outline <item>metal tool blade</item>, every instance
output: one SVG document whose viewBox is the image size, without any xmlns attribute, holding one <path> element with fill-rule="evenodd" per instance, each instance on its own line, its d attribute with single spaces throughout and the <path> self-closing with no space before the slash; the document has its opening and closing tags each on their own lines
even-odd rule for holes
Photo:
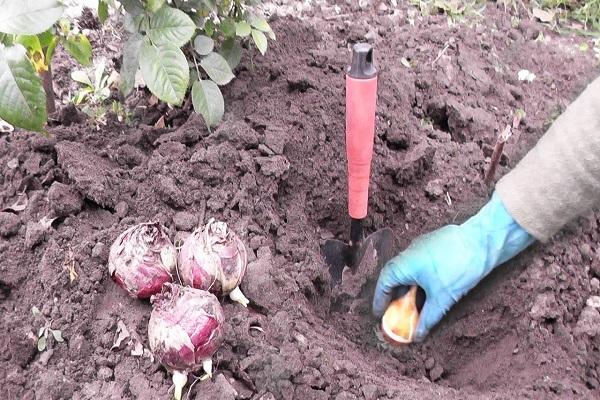
<svg viewBox="0 0 600 400">
<path fill-rule="evenodd" d="M 357 246 L 353 246 L 339 240 L 331 239 L 326 241 L 322 248 L 322 253 L 329 268 L 332 287 L 341 283 L 344 270 L 349 267 L 351 272 L 355 272 L 357 267 L 365 257 L 376 257 L 378 271 L 384 266 L 386 262 L 394 256 L 394 235 L 392 230 L 388 228 L 383 228 L 369 235 Z M 369 252 L 375 252 L 375 254 L 366 254 Z"/>
</svg>

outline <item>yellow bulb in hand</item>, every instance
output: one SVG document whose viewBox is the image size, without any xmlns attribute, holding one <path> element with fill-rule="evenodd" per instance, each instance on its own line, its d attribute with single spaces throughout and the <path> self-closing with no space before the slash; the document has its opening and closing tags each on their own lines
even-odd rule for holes
<svg viewBox="0 0 600 400">
<path fill-rule="evenodd" d="M 385 339 L 394 344 L 403 344 L 412 343 L 419 319 L 419 311 L 417 307 L 417 286 L 412 286 L 405 295 L 391 302 L 385 312 L 381 322 L 381 326 Z"/>
</svg>

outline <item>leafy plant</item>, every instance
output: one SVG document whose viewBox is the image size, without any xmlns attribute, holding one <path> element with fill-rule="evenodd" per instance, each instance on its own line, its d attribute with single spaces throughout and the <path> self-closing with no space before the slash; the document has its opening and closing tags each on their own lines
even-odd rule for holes
<svg viewBox="0 0 600 400">
<path fill-rule="evenodd" d="M 61 343 L 65 341 L 60 330 L 51 328 L 51 323 L 45 320 L 44 326 L 40 327 L 37 333 L 36 339 L 37 343 L 37 348 L 40 353 L 46 350 L 50 333 L 54 339 L 57 343 Z M 41 317 L 41 312 L 35 305 L 31 310 L 34 317 Z"/>
<path fill-rule="evenodd" d="M 76 70 L 71 73 L 71 79 L 83 86 L 74 94 L 72 100 L 73 104 L 78 105 L 84 102 L 93 105 L 98 105 L 102 103 L 110 97 L 110 86 L 116 81 L 106 71 L 106 63 L 104 59 L 101 59 L 91 71 L 81 70 Z"/>
<path fill-rule="evenodd" d="M 71 79 L 76 82 L 81 86 L 74 94 L 70 100 L 75 106 L 81 106 L 81 111 L 86 114 L 99 129 L 100 125 L 106 125 L 107 121 L 107 115 L 110 111 L 120 121 L 128 121 L 129 116 L 122 103 L 114 100 L 109 104 L 105 104 L 111 95 L 111 88 L 115 86 L 118 80 L 118 73 L 115 71 L 109 74 L 106 68 L 106 63 L 105 59 L 101 59 L 92 68 L 84 70 L 76 70 L 71 73 Z M 71 260 L 65 267 L 69 272 L 71 283 L 77 276 Z"/>
<path fill-rule="evenodd" d="M 65 8 L 59 0 L 0 0 L 0 83 L 0 117 L 13 125 L 35 131 L 43 131 L 48 113 L 55 113 L 55 104 L 52 83 L 51 61 L 56 48 L 60 44 L 77 61 L 83 65 L 90 65 L 92 48 L 88 39 L 69 20 L 62 18 Z"/>
<path fill-rule="evenodd" d="M 485 3 L 480 0 L 411 0 L 411 5 L 418 7 L 422 16 L 426 16 L 438 13 L 447 15 L 449 24 L 453 24 L 466 17 L 476 16 L 481 17 L 483 9 L 485 9 Z"/>
<path fill-rule="evenodd" d="M 562 16 L 567 18 L 571 18 L 582 23 L 586 29 L 592 30 L 597 32 L 600 31 L 600 0 L 540 0 L 539 5 L 546 9 L 550 9 Z"/>
<path fill-rule="evenodd" d="M 591 29 L 596 31 L 600 31 L 600 0 L 588 0 L 584 1 L 580 1 L 577 7 L 573 10 L 572 16 L 576 19 L 582 22 L 586 28 Z"/>
<path fill-rule="evenodd" d="M 268 48 L 268 37 L 274 40 L 275 35 L 265 19 L 250 12 L 247 2 L 242 0 L 204 0 L 172 1 L 167 4 L 165 0 L 124 0 L 120 2 L 126 13 L 125 25 L 131 34 L 124 46 L 119 90 L 126 96 L 132 91 L 138 69 L 149 90 L 159 99 L 176 107 L 183 103 L 191 88 L 191 100 L 195 111 L 201 114 L 208 127 L 216 125 L 222 118 L 224 111 L 224 100 L 219 86 L 227 85 L 235 76 L 233 71 L 240 62 L 243 42 L 252 42 L 263 56 Z"/>
</svg>

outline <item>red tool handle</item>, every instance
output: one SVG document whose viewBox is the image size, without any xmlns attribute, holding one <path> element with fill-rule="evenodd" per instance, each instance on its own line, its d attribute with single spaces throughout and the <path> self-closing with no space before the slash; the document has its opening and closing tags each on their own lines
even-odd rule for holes
<svg viewBox="0 0 600 400">
<path fill-rule="evenodd" d="M 348 205 L 350 217 L 356 219 L 366 218 L 368 205 L 368 194 L 371 164 L 374 140 L 377 91 L 377 72 L 373 65 L 373 48 L 367 44 L 356 44 L 353 48 L 353 57 L 352 64 L 346 76 L 346 147 L 348 167 Z"/>
</svg>

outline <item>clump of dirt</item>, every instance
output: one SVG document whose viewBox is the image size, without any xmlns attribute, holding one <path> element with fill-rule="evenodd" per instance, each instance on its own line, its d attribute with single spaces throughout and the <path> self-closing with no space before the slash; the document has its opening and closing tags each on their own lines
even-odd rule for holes
<svg viewBox="0 0 600 400">
<path fill-rule="evenodd" d="M 382 349 L 372 333 L 376 322 L 370 317 L 371 275 L 350 307 L 336 307 L 319 247 L 327 237 L 345 237 L 347 230 L 344 137 L 344 76 L 349 44 L 368 36 L 375 44 L 380 73 L 376 139 L 368 230 L 391 225 L 401 250 L 416 236 L 466 217 L 490 195 L 482 180 L 490 147 L 518 108 L 528 113 L 506 147 L 505 174 L 542 134 L 554 110 L 563 108 L 593 76 L 594 62 L 577 51 L 577 39 L 545 33 L 545 41 L 532 41 L 530 24 L 511 25 L 511 16 L 491 4 L 473 28 L 449 24 L 443 15 L 420 19 L 411 8 L 353 10 L 343 5 L 337 18 L 277 19 L 272 24 L 278 35 L 266 57 L 240 66 L 231 85 L 224 87 L 228 112 L 224 122 L 210 133 L 195 113 L 180 127 L 165 129 L 112 123 L 98 131 L 85 124 L 53 127 L 51 138 L 21 132 L 0 137 L 0 225 L 0 282 L 1 334 L 0 377 L 8 399 L 168 399 L 170 382 L 165 370 L 150 357 L 146 335 L 150 304 L 130 298 L 110 280 L 106 266 L 109 245 L 127 226 L 149 220 L 161 221 L 175 240 L 183 240 L 195 226 L 213 216 L 227 221 L 248 245 L 250 262 L 242 289 L 252 302 L 248 310 L 225 300 L 226 341 L 215 357 L 216 378 L 195 384 L 188 398 L 253 399 L 399 398 L 588 397 L 598 396 L 600 367 L 599 294 L 598 213 L 581 219 L 546 246 L 537 246 L 494 272 L 455 308 L 424 343 L 394 350 Z M 62 332 L 64 343 L 49 339 L 47 351 L 38 352 L 34 336 L 45 323 Z M 516 73 L 525 67 L 538 76 L 531 84 L 518 81 Z M 41 315 L 30 313 L 35 305 Z"/>
</svg>

